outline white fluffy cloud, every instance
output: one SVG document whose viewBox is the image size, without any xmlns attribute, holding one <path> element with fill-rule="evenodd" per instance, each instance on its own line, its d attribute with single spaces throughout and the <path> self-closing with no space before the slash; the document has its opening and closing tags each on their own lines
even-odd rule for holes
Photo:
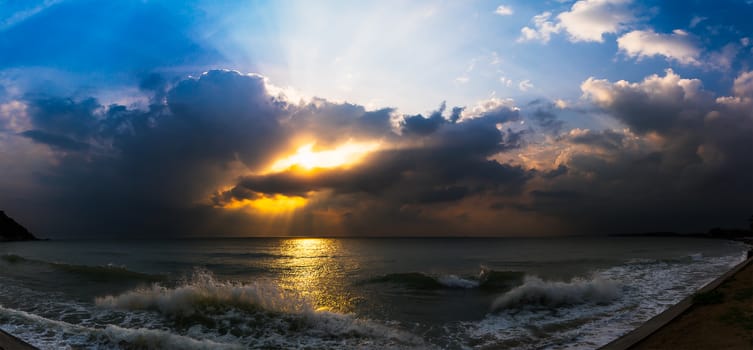
<svg viewBox="0 0 753 350">
<path fill-rule="evenodd" d="M 478 101 L 476 105 L 472 107 L 464 109 L 461 114 L 461 119 L 469 119 L 481 117 L 485 114 L 496 111 L 507 109 L 515 111 L 519 110 L 514 100 L 509 98 L 502 99 L 495 97 L 490 98 L 490 99 Z"/>
<path fill-rule="evenodd" d="M 570 10 L 561 13 L 551 20 L 551 13 L 547 12 L 533 17 L 534 28 L 526 27 L 522 28 L 519 41 L 539 40 L 543 42 L 548 42 L 552 34 L 563 31 L 567 32 L 570 41 L 575 42 L 583 41 L 588 42 L 603 42 L 603 35 L 609 33 L 617 33 L 636 20 L 632 12 L 628 7 L 632 0 L 582 0 L 573 4 Z"/>
<path fill-rule="evenodd" d="M 603 35 L 609 33 L 616 33 L 636 19 L 627 6 L 631 0 L 583 0 L 575 3 L 569 12 L 563 12 L 558 17 L 560 24 L 568 33 L 571 41 L 582 41 L 603 42 Z"/>
<path fill-rule="evenodd" d="M 499 5 L 495 11 L 496 14 L 503 16 L 512 15 L 513 13 L 512 7 L 504 5 Z"/>
<path fill-rule="evenodd" d="M 530 80 L 524 80 L 520 82 L 518 86 L 521 91 L 526 91 L 534 87 L 533 82 L 532 84 Z"/>
<path fill-rule="evenodd" d="M 581 84 L 581 89 L 583 93 L 583 97 L 592 101 L 602 107 L 609 107 L 617 103 L 619 99 L 628 96 L 632 97 L 643 96 L 654 101 L 671 101 L 672 104 L 684 104 L 691 100 L 695 100 L 701 93 L 702 82 L 697 79 L 686 79 L 681 77 L 671 69 L 667 69 L 663 77 L 656 74 L 646 77 L 642 82 L 636 83 L 632 83 L 622 80 L 612 83 L 607 80 L 589 78 Z"/>
<path fill-rule="evenodd" d="M 535 28 L 525 27 L 521 28 L 521 35 L 518 40 L 520 42 L 538 40 L 545 43 L 549 41 L 552 34 L 558 33 L 561 29 L 560 25 L 550 21 L 551 16 L 551 12 L 545 12 L 538 15 L 534 16 L 532 20 L 534 24 Z"/>
<path fill-rule="evenodd" d="M 699 64 L 698 59 L 701 53 L 701 49 L 697 46 L 694 39 L 686 32 L 678 29 L 669 34 L 657 33 L 652 30 L 638 30 L 632 31 L 623 35 L 617 39 L 618 46 L 620 50 L 630 57 L 641 59 L 646 57 L 663 56 L 667 58 L 683 64 L 691 64 L 695 65 Z"/>
<path fill-rule="evenodd" d="M 745 72 L 741 74 L 734 80 L 733 91 L 737 96 L 753 97 L 753 71 L 748 71 L 750 72 Z"/>
<path fill-rule="evenodd" d="M 501 76 L 499 79 L 499 80 L 503 85 L 507 87 L 511 87 L 513 82 L 512 81 L 512 80 L 504 76 Z"/>
</svg>

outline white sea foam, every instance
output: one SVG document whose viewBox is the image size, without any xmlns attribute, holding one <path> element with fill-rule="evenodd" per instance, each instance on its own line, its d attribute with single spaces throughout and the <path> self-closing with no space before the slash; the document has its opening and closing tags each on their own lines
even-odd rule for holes
<svg viewBox="0 0 753 350">
<path fill-rule="evenodd" d="M 459 277 L 455 275 L 442 275 L 437 278 L 437 281 L 441 284 L 447 287 L 454 288 L 474 288 L 479 287 L 480 284 L 479 281 L 470 280 Z"/>
<path fill-rule="evenodd" d="M 244 347 L 239 344 L 226 344 L 206 339 L 196 339 L 186 336 L 177 335 L 166 331 L 141 328 L 137 329 L 124 328 L 113 325 L 108 325 L 104 330 L 100 331 L 116 345 L 124 341 L 134 348 L 157 349 L 191 349 L 202 350 L 225 349 L 243 349 Z"/>
<path fill-rule="evenodd" d="M 330 343 L 334 339 L 346 347 L 354 346 L 363 348 L 378 347 L 400 347 L 404 345 L 417 346 L 423 342 L 419 337 L 372 321 L 359 319 L 352 315 L 314 309 L 304 298 L 283 290 L 270 281 L 243 283 L 216 280 L 208 271 L 197 271 L 192 278 L 177 286 L 171 288 L 156 284 L 148 288 L 141 288 L 115 296 L 108 296 L 96 299 L 96 304 L 101 307 L 126 310 L 154 310 L 171 317 L 189 317 L 195 314 L 210 318 L 220 326 L 225 325 L 234 327 L 240 337 L 264 337 L 255 341 L 256 345 L 272 347 L 297 347 L 304 343 L 308 346 L 332 348 L 340 345 Z M 213 333 L 214 329 L 200 329 L 199 334 Z M 261 325 L 255 320 L 258 316 L 264 320 Z M 262 312 L 251 317 L 246 312 Z M 152 337 L 143 341 L 155 341 L 160 339 Z M 278 313 L 277 316 L 263 312 Z M 260 335 L 259 326 L 264 328 Z M 198 332 L 195 327 L 191 332 Z M 145 334 L 138 333 L 143 338 Z"/>
<path fill-rule="evenodd" d="M 256 325 L 249 327 L 238 321 L 250 315 L 231 311 L 220 315 L 215 315 L 215 321 L 226 324 L 231 321 L 235 326 L 255 333 L 236 336 L 229 334 L 220 335 L 216 328 L 196 325 L 179 334 L 174 330 L 165 330 L 165 325 L 155 326 L 162 329 L 110 325 L 86 326 L 48 318 L 24 311 L 0 307 L 0 317 L 3 321 L 3 329 L 29 341 L 41 349 L 55 349 L 72 347 L 79 347 L 103 349 L 119 349 L 123 347 L 143 349 L 228 349 L 261 348 L 298 348 L 302 346 L 313 348 L 348 349 L 352 348 L 371 349 L 393 348 L 398 349 L 414 349 L 423 348 L 423 341 L 418 337 L 406 332 L 400 331 L 385 325 L 357 319 L 351 315 L 340 314 L 326 311 L 308 311 L 296 316 L 299 321 L 288 323 L 282 318 L 265 319 L 262 325 Z M 294 323 L 299 329 L 294 329 Z"/>
<path fill-rule="evenodd" d="M 269 311 L 280 312 L 298 312 L 311 309 L 310 305 L 302 298 L 290 293 L 286 293 L 274 284 L 270 282 L 261 281 L 243 284 L 238 282 L 218 281 L 207 271 L 197 270 L 191 279 L 180 285 L 172 288 L 156 283 L 150 287 L 137 289 L 115 296 L 108 296 L 96 298 L 95 303 L 99 306 L 118 309 L 133 310 L 144 309 L 157 310 L 164 314 L 176 316 L 190 316 L 196 313 L 201 308 L 222 307 L 259 308 Z"/>
<path fill-rule="evenodd" d="M 695 258 L 672 261 L 650 260 L 632 260 L 620 265 L 596 272 L 594 279 L 554 283 L 528 277 L 524 285 L 500 296 L 494 301 L 497 311 L 476 322 L 462 322 L 458 331 L 460 339 L 472 339 L 479 347 L 521 349 L 539 348 L 590 349 L 597 348 L 628 332 L 700 288 L 742 260 L 743 256 L 723 256 L 719 257 L 697 256 Z M 555 310 L 548 308 L 524 307 L 532 302 L 541 302 L 545 305 L 555 300 L 562 302 Z M 617 287 L 620 296 L 610 300 L 605 300 L 614 296 L 612 287 Z"/>
<path fill-rule="evenodd" d="M 598 303 L 605 303 L 617 299 L 620 295 L 620 287 L 616 282 L 596 276 L 592 279 L 584 279 L 576 278 L 569 282 L 551 281 L 545 281 L 538 277 L 529 276 L 524 279 L 523 285 L 517 287 L 497 298 L 492 305 L 493 310 L 532 305 L 555 306 L 580 304 L 589 302 Z"/>
<path fill-rule="evenodd" d="M 239 344 L 227 344 L 205 339 L 197 339 L 160 330 L 141 328 L 133 329 L 110 325 L 103 328 L 95 328 L 72 324 L 63 321 L 50 319 L 34 314 L 19 310 L 10 309 L 0 306 L 0 314 L 13 319 L 14 325 L 11 331 L 22 337 L 27 336 L 27 340 L 41 349 L 60 349 L 64 344 L 81 343 L 103 349 L 119 349 L 124 341 L 131 347 L 143 349 L 189 349 L 193 350 L 230 349 L 243 349 Z M 45 330 L 42 334 L 34 334 L 36 330 L 40 330 L 41 326 Z M 23 327 L 24 323 L 28 327 Z"/>
</svg>

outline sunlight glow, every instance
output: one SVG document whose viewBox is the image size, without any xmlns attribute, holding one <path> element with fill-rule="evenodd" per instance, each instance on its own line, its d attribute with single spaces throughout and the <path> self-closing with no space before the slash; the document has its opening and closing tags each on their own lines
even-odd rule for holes
<svg viewBox="0 0 753 350">
<path fill-rule="evenodd" d="M 254 199 L 233 200 L 223 207 L 228 209 L 251 208 L 261 213 L 279 215 L 292 212 L 299 208 L 303 207 L 307 202 L 306 198 L 298 196 L 287 196 L 279 194 L 273 195 L 265 195 L 260 198 Z"/>
<path fill-rule="evenodd" d="M 296 153 L 285 158 L 278 160 L 269 168 L 269 172 L 278 172 L 293 168 L 309 171 L 318 168 L 324 168 L 345 167 L 356 163 L 362 159 L 365 155 L 375 150 L 379 147 L 379 143 L 374 142 L 368 143 L 358 143 L 350 141 L 333 149 L 320 151 L 313 150 L 315 143 L 310 143 L 302 146 L 297 149 Z"/>
</svg>

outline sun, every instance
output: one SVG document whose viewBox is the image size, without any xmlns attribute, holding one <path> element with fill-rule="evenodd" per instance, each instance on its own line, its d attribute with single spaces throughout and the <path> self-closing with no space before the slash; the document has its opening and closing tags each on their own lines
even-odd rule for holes
<svg viewBox="0 0 753 350">
<path fill-rule="evenodd" d="M 284 171 L 293 168 L 300 170 L 308 171 L 320 168 L 327 168 L 346 167 L 358 163 L 365 155 L 379 148 L 379 143 L 375 142 L 368 142 L 364 143 L 349 141 L 333 149 L 316 151 L 314 150 L 315 142 L 306 144 L 298 148 L 294 154 L 276 161 L 269 167 L 268 172 L 272 173 Z"/>
<path fill-rule="evenodd" d="M 315 142 L 307 143 L 297 148 L 296 152 L 276 161 L 260 174 L 267 175 L 291 170 L 304 173 L 312 172 L 317 169 L 336 168 L 340 167 L 346 168 L 360 162 L 367 154 L 376 150 L 380 147 L 380 142 L 355 142 L 351 140 L 335 148 L 322 150 L 315 150 Z M 299 196 L 293 195 L 259 193 L 257 198 L 249 199 L 234 199 L 220 206 L 226 209 L 245 209 L 257 213 L 277 217 L 284 216 L 294 213 L 308 204 L 310 196 L 315 195 L 315 190 L 304 195 Z"/>
</svg>

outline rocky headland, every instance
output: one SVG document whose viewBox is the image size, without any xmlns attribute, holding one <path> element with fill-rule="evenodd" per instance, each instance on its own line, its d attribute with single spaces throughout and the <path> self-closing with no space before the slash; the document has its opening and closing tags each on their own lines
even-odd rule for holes
<svg viewBox="0 0 753 350">
<path fill-rule="evenodd" d="M 6 215 L 4 211 L 0 211 L 0 241 L 20 241 L 39 240 L 24 227 L 8 216 Z"/>
</svg>

